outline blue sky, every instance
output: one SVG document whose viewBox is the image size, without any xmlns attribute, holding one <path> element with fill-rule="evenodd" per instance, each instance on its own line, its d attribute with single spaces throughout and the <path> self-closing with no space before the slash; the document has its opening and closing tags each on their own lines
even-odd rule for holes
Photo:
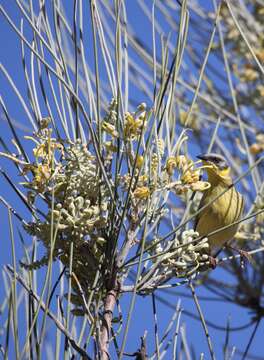
<svg viewBox="0 0 264 360">
<path fill-rule="evenodd" d="M 20 42 L 5 20 L 1 19 L 0 24 L 0 36 L 2 43 L 2 50 L 0 56 L 1 62 L 7 70 L 28 103 L 20 52 Z M 129 333 L 129 340 L 127 344 L 126 352 L 135 352 L 140 344 L 140 337 L 148 329 L 148 347 L 153 350 L 154 342 L 154 333 L 152 317 L 152 308 L 151 297 L 138 297 L 136 303 Z M 249 322 L 252 316 L 247 309 L 238 307 L 234 304 L 212 301 L 201 301 L 201 306 L 206 319 L 218 326 L 226 327 L 228 317 L 230 321 L 230 327 L 237 327 Z M 209 358 L 208 349 L 205 336 L 200 322 L 190 318 L 185 311 L 198 315 L 193 300 L 182 296 L 181 303 L 183 309 L 181 324 L 186 324 L 187 336 L 188 343 L 194 347 L 196 353 L 205 352 L 205 359 Z M 18 125 L 18 133 L 22 138 L 30 129 L 26 116 L 16 96 L 6 81 L 5 77 L 1 72 L 0 83 L 1 95 L 12 118 Z M 151 47 L 151 25 L 135 2 L 127 1 L 127 12 L 128 20 L 136 33 Z M 0 204 L 0 216 L 1 240 L 0 264 L 3 265 L 11 262 L 11 247 L 9 237 L 7 210 Z M 0 180 L 1 193 L 18 212 L 26 213 L 26 209 L 17 198 L 13 191 L 2 176 Z M 159 333 L 161 337 L 173 313 L 172 309 L 157 300 L 158 307 Z M 242 352 L 252 331 L 252 327 L 242 331 L 230 333 L 230 346 L 237 346 Z M 223 358 L 222 351 L 225 340 L 225 332 L 213 329 L 209 327 L 214 349 L 217 355 L 217 359 Z M 250 351 L 264 360 L 264 354 L 262 342 L 264 326 L 261 322 Z M 157 295 L 170 302 L 172 306 L 176 305 L 179 298 L 177 291 L 190 295 L 190 289 L 181 287 L 168 293 L 157 292 Z M 3 7 L 19 26 L 19 13 L 14 2 L 7 0 L 2 0 Z M 12 136 L 1 110 L 0 115 L 0 135 L 9 144 Z M 15 168 L 10 162 L 1 160 L 1 166 L 16 182 L 20 181 Z M 228 274 L 219 267 L 215 271 L 215 278 L 220 279 Z M 129 304 L 129 297 L 125 295 L 121 302 L 124 313 Z M 17 249 L 17 260 L 22 256 L 22 252 L 18 237 L 16 235 Z M 202 296 L 211 295 L 202 287 L 197 289 L 197 295 Z M 131 96 L 137 99 L 138 95 L 131 85 Z M 15 227 L 19 226 L 19 222 L 14 219 Z M 3 287 L 0 287 L 0 295 L 3 296 Z M 205 5 L 208 1 L 201 1 L 201 5 Z M 240 359 L 242 356 L 235 356 L 234 359 Z M 28 29 L 25 23 L 26 33 Z M 195 147 L 191 151 L 196 152 Z M 0 324 L 3 324 L 1 318 Z M 175 34 L 171 35 L 176 38 Z"/>
</svg>

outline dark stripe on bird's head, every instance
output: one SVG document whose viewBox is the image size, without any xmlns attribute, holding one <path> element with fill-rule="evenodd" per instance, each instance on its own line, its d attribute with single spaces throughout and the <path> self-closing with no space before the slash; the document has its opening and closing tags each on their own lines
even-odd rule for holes
<svg viewBox="0 0 264 360">
<path fill-rule="evenodd" d="M 197 158 L 204 161 L 205 162 L 213 164 L 218 168 L 221 170 L 225 170 L 225 169 L 229 168 L 229 166 L 225 158 L 221 155 L 214 153 L 210 153 L 206 154 L 202 154 L 197 156 Z"/>
</svg>

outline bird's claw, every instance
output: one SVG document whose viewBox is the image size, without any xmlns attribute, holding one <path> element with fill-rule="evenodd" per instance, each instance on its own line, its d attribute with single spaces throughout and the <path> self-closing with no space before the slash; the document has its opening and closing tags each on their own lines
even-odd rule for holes
<svg viewBox="0 0 264 360">
<path fill-rule="evenodd" d="M 240 255 L 242 258 L 246 258 L 250 263 L 252 259 L 252 257 L 247 251 L 239 249 L 238 251 Z"/>
<path fill-rule="evenodd" d="M 241 250 L 239 249 L 238 251 L 240 255 L 240 263 L 242 270 L 245 266 L 245 259 L 249 262 L 251 262 L 252 258 L 250 254 L 246 251 L 245 250 Z"/>
<path fill-rule="evenodd" d="M 252 257 L 247 251 L 240 249 L 234 248 L 230 246 L 227 246 L 233 250 L 238 252 L 240 256 L 240 259 L 241 267 L 244 268 L 245 264 L 244 265 L 245 261 L 244 262 L 245 258 L 248 262 L 251 262 L 252 261 Z"/>
<path fill-rule="evenodd" d="M 216 258 L 212 256 L 209 256 L 208 258 L 209 262 L 209 266 L 213 269 L 215 269 L 217 265 L 217 263 L 218 263 Z"/>
</svg>

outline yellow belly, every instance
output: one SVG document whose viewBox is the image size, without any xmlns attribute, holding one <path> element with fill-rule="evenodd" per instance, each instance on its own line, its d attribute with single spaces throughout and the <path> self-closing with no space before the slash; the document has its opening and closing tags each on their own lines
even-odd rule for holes
<svg viewBox="0 0 264 360">
<path fill-rule="evenodd" d="M 236 224 L 220 231 L 215 234 L 207 236 L 209 233 L 231 224 L 239 219 L 243 210 L 243 200 L 241 195 L 233 187 L 207 207 L 206 209 L 202 210 L 198 217 L 196 229 L 200 235 L 208 237 L 210 248 L 222 246 L 227 242 L 233 238 L 238 228 L 238 224 Z M 224 190 L 224 187 L 218 187 L 209 189 L 204 195 L 201 202 L 201 207 L 207 204 Z"/>
</svg>

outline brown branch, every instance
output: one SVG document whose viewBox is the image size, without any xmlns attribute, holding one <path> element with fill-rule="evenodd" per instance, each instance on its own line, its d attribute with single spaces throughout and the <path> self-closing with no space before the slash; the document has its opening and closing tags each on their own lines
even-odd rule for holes
<svg viewBox="0 0 264 360">
<path fill-rule="evenodd" d="M 101 360 L 106 360 L 110 359 L 110 356 L 108 351 L 109 345 L 109 341 L 112 324 L 113 315 L 113 311 L 115 306 L 118 294 L 117 290 L 112 289 L 107 292 L 107 293 L 104 304 L 104 310 L 102 324 L 101 328 L 100 341 L 99 345 L 101 356 Z"/>
</svg>

